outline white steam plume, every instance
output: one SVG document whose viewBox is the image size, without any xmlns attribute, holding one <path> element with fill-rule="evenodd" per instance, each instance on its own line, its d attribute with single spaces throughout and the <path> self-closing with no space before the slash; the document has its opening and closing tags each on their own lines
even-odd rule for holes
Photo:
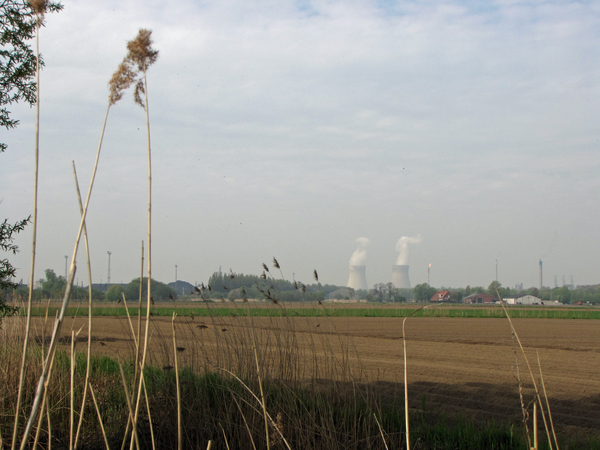
<svg viewBox="0 0 600 450">
<path fill-rule="evenodd" d="M 417 244 L 421 242 L 421 237 L 419 233 L 418 235 L 410 237 L 406 236 L 401 237 L 396 244 L 396 251 L 399 252 L 399 255 L 396 262 L 396 265 L 406 265 L 408 261 L 408 244 Z"/>
<path fill-rule="evenodd" d="M 350 266 L 362 266 L 366 265 L 366 261 L 367 259 L 366 255 L 367 251 L 367 247 L 370 243 L 369 239 L 364 237 L 360 237 L 356 239 L 356 249 L 352 255 L 349 262 Z"/>
</svg>

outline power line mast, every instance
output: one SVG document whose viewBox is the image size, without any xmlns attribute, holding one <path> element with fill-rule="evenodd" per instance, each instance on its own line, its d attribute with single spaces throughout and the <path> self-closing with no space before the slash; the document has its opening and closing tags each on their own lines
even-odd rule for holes
<svg viewBox="0 0 600 450">
<path fill-rule="evenodd" d="M 107 251 L 108 257 L 108 269 L 107 280 L 107 284 L 110 284 L 111 276 L 111 252 L 109 251 Z"/>
</svg>

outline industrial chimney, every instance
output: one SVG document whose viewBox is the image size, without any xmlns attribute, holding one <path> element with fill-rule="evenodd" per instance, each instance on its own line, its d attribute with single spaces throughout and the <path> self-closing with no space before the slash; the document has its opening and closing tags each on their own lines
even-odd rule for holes
<svg viewBox="0 0 600 450">
<path fill-rule="evenodd" d="M 541 290 L 543 286 L 543 264 L 541 258 L 539 261 L 539 289 Z"/>
<path fill-rule="evenodd" d="M 347 286 L 353 289 L 358 290 L 367 290 L 368 288 L 366 277 L 366 266 L 362 265 L 351 265 L 350 268 L 349 278 Z"/>
<path fill-rule="evenodd" d="M 397 288 L 405 288 L 410 289 L 411 287 L 409 276 L 409 265 L 392 265 L 392 284 Z"/>
</svg>

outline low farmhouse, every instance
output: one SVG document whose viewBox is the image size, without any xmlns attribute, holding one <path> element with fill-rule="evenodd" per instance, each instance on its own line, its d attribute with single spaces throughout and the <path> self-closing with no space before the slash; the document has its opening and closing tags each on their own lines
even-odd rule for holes
<svg viewBox="0 0 600 450">
<path fill-rule="evenodd" d="M 443 291 L 438 291 L 431 297 L 430 301 L 433 302 L 440 302 L 449 301 L 450 297 L 450 291 L 446 290 L 441 290 Z"/>
<path fill-rule="evenodd" d="M 473 294 L 463 298 L 463 303 L 468 304 L 484 304 L 495 303 L 498 299 L 490 294 L 484 293 L 476 293 L 478 294 Z"/>
</svg>

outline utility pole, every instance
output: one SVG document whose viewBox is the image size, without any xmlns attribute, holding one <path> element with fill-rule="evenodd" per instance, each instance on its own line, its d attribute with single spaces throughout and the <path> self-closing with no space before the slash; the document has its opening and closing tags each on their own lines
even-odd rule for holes
<svg viewBox="0 0 600 450">
<path fill-rule="evenodd" d="M 498 282 L 498 261 L 496 258 L 496 282 Z"/>
<path fill-rule="evenodd" d="M 430 285 L 430 274 L 431 262 L 428 267 L 428 273 L 427 284 Z"/>
<path fill-rule="evenodd" d="M 176 283 L 178 278 L 177 271 L 178 265 L 175 265 L 175 281 Z"/>
<path fill-rule="evenodd" d="M 65 281 L 67 278 L 67 267 L 68 257 L 69 256 L 65 255 Z"/>
<path fill-rule="evenodd" d="M 107 251 L 108 257 L 108 269 L 107 280 L 107 284 L 111 284 L 110 283 L 111 276 L 110 271 L 111 252 Z"/>
</svg>

